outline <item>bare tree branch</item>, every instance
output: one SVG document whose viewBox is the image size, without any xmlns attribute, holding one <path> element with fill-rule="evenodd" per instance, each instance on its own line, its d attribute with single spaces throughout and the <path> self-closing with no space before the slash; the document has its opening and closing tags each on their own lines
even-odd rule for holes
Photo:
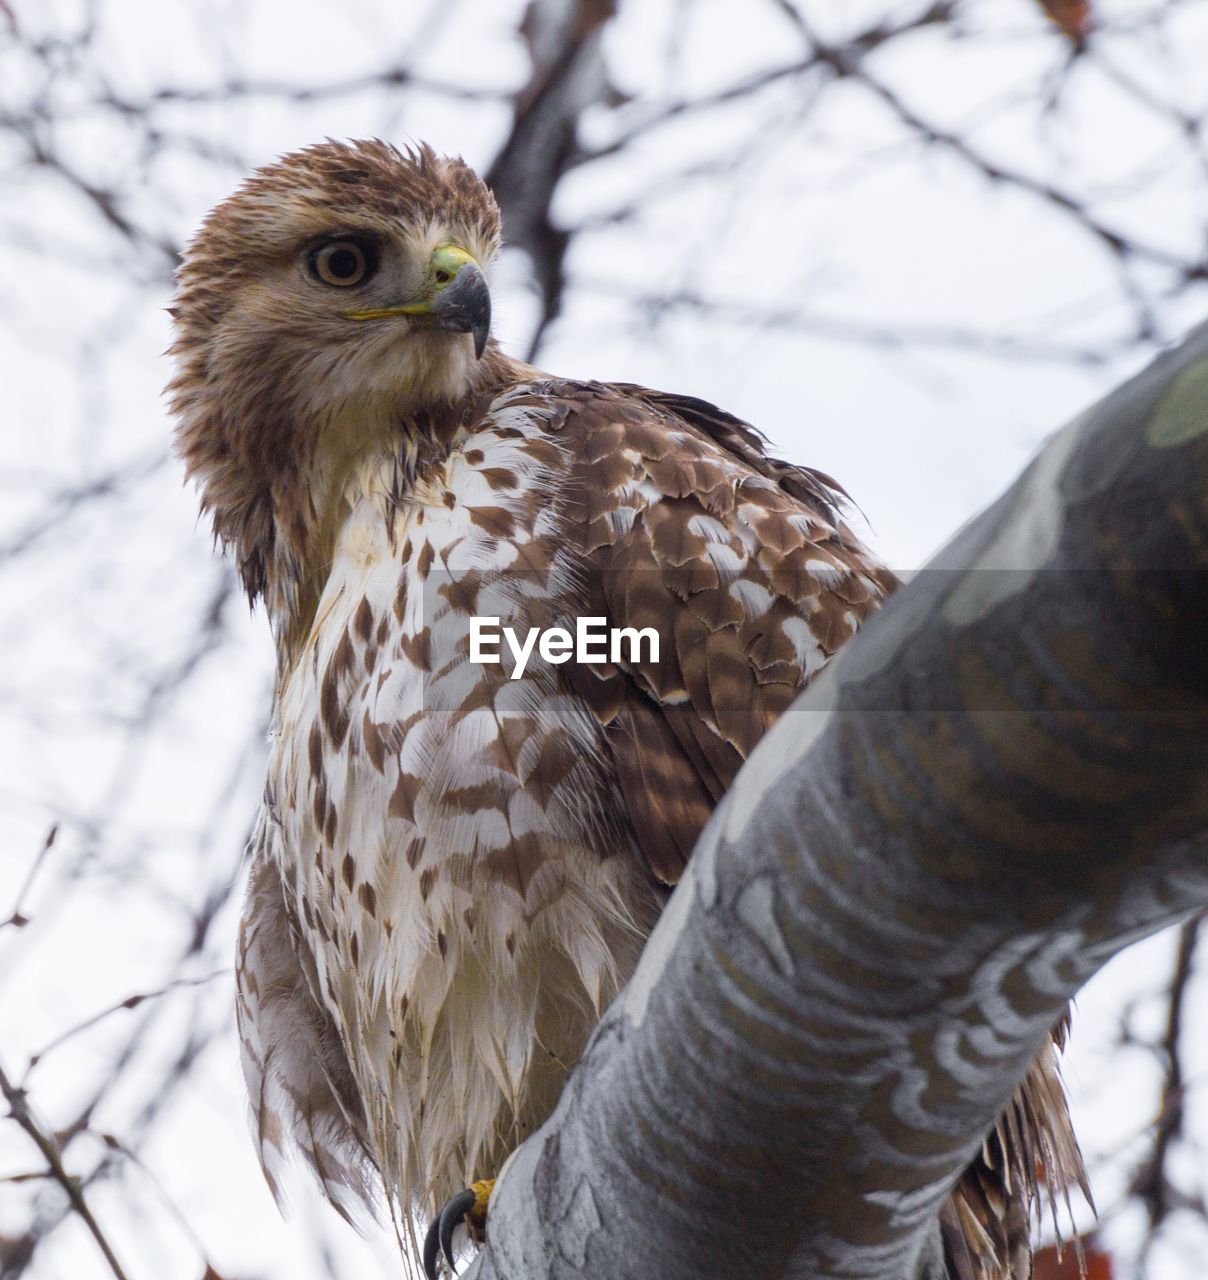
<svg viewBox="0 0 1208 1280">
<path fill-rule="evenodd" d="M 79 1180 L 68 1174 L 63 1164 L 57 1139 L 39 1123 L 28 1106 L 24 1090 L 12 1084 L 0 1068 L 0 1090 L 9 1106 L 11 1116 L 33 1141 L 43 1156 L 52 1177 L 65 1193 L 73 1209 L 86 1225 L 116 1280 L 126 1280 L 126 1276 L 109 1243 L 86 1202 Z"/>
<path fill-rule="evenodd" d="M 1182 1033 L 1187 994 L 1203 917 L 1186 922 L 1180 931 L 1175 966 L 1169 990 L 1167 1019 L 1161 1045 L 1165 1068 L 1161 1100 L 1151 1151 L 1133 1179 L 1131 1190 L 1144 1203 L 1149 1221 L 1148 1237 L 1151 1241 L 1172 1211 L 1179 1207 L 1187 1207 L 1187 1198 L 1179 1193 L 1171 1181 L 1168 1163 L 1172 1147 L 1183 1135 L 1185 1081 L 1182 1063 Z"/>
<path fill-rule="evenodd" d="M 605 1016 L 551 1121 L 519 1150 L 496 1187 L 487 1246 L 470 1276 L 531 1280 L 579 1275 L 687 1277 L 720 1276 L 917 1280 L 945 1275 L 936 1212 L 1072 994 L 1127 943 L 1208 903 L 1208 675 L 1201 629 L 1208 606 L 1208 325 L 1053 438 L 1021 479 L 897 595 L 762 742 L 713 818 L 629 988 Z"/>
<path fill-rule="evenodd" d="M 27 874 L 18 891 L 12 911 L 7 919 L 0 922 L 0 929 L 9 926 L 16 928 L 22 928 L 29 924 L 29 918 L 22 909 L 26 898 L 47 856 L 54 845 L 58 832 L 58 824 L 54 823 L 50 827 L 37 854 L 34 859 Z"/>
<path fill-rule="evenodd" d="M 577 133 L 580 118 L 591 106 L 608 100 L 610 92 L 601 50 L 602 29 L 615 12 L 615 0 L 530 0 L 521 29 L 532 61 L 532 76 L 515 98 L 513 127 L 485 177 L 503 209 L 506 239 L 529 257 L 541 298 L 541 315 L 530 342 L 529 359 L 535 354 L 548 327 L 559 314 L 565 282 L 564 261 L 571 236 L 555 224 L 551 207 L 556 186 L 579 156 Z"/>
</svg>

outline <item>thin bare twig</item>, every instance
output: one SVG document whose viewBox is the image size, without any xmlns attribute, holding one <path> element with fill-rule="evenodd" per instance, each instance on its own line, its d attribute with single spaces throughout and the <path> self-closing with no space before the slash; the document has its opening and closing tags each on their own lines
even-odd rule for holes
<svg viewBox="0 0 1208 1280">
<path fill-rule="evenodd" d="M 176 979 L 156 990 L 132 994 L 66 1030 L 48 1042 L 29 1057 L 26 1075 L 23 1079 L 22 1088 L 27 1081 L 29 1073 L 51 1052 L 72 1038 L 90 1029 L 117 1012 L 133 1010 L 148 1000 L 157 999 L 174 991 L 206 985 L 219 977 L 230 977 L 232 969 L 226 968 L 198 977 Z"/>
<path fill-rule="evenodd" d="M 55 842 L 59 829 L 59 825 L 56 821 L 50 827 L 37 854 L 18 891 L 12 912 L 6 920 L 0 922 L 0 928 L 11 926 L 18 929 L 26 926 L 29 922 L 29 918 L 23 911 L 24 902 L 38 873 Z"/>
<path fill-rule="evenodd" d="M 1187 997 L 1201 928 L 1205 917 L 1199 916 L 1183 925 L 1180 931 L 1175 964 L 1167 996 L 1167 1021 L 1159 1048 L 1164 1064 L 1164 1077 L 1160 1105 L 1150 1152 L 1132 1179 L 1130 1190 L 1144 1205 L 1148 1218 L 1147 1242 L 1143 1247 L 1144 1253 L 1173 1209 L 1186 1206 L 1187 1199 L 1172 1183 L 1169 1173 L 1169 1156 L 1173 1146 L 1182 1137 L 1186 1088 L 1182 1060 L 1182 1036 Z"/>
<path fill-rule="evenodd" d="M 116 1280 L 127 1280 L 126 1274 L 118 1261 L 112 1248 L 86 1202 L 79 1179 L 69 1175 L 64 1166 L 56 1137 L 39 1123 L 29 1107 L 25 1090 L 12 1083 L 0 1067 L 0 1090 L 9 1106 L 11 1117 L 26 1133 L 36 1145 L 46 1161 L 50 1174 L 65 1192 L 72 1207 L 88 1228 Z"/>
</svg>

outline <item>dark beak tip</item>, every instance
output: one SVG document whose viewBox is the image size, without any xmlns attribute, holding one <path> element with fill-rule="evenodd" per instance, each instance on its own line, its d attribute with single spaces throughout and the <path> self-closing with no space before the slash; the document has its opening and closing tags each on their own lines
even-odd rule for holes
<svg viewBox="0 0 1208 1280">
<path fill-rule="evenodd" d="M 441 327 L 469 333 L 473 336 L 476 359 L 482 359 L 489 338 L 491 319 L 491 299 L 488 285 L 480 269 L 475 264 L 468 264 L 442 294 L 436 305 L 436 312 L 441 318 Z"/>
<path fill-rule="evenodd" d="M 476 359 L 481 360 L 486 348 L 490 332 L 489 315 L 486 320 L 475 324 L 472 331 Z"/>
<path fill-rule="evenodd" d="M 492 312 L 490 291 L 485 278 L 476 265 L 471 271 L 466 287 L 466 305 L 470 331 L 473 337 L 476 359 L 482 359 L 489 338 Z"/>
</svg>

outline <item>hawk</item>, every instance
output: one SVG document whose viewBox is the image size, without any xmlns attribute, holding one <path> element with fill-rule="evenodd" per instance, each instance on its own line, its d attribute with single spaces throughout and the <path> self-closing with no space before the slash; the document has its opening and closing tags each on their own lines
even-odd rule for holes
<svg viewBox="0 0 1208 1280">
<path fill-rule="evenodd" d="M 549 1114 L 599 1015 L 625 983 L 702 827 L 760 737 L 896 585 L 844 522 L 845 493 L 825 475 L 773 459 L 751 426 L 698 399 L 623 384 L 562 380 L 507 356 L 491 336 L 487 271 L 500 243 L 500 214 L 488 189 L 463 161 L 363 140 L 311 146 L 258 171 L 208 216 L 183 257 L 173 309 L 176 372 L 169 389 L 180 454 L 252 600 L 264 600 L 277 652 L 273 731 L 238 945 L 237 1019 L 259 1157 L 278 1196 L 284 1158 L 296 1147 L 344 1215 L 382 1195 L 403 1225 L 497 1167 Z M 1030 1274 L 1028 1227 L 1041 1167 L 1051 1191 L 1082 1176 L 1050 1045 L 954 1193 L 942 1217 L 951 1275 L 972 1280 L 1020 1280 Z M 479 616 L 525 631 L 591 617 L 658 632 L 661 652 L 587 665 L 533 655 L 517 681 L 506 665 L 470 662 L 469 621 Z"/>
</svg>

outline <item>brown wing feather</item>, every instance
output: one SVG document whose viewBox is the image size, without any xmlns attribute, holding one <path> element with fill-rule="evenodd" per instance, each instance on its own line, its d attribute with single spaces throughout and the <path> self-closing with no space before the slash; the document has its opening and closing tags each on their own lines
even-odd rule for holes
<svg viewBox="0 0 1208 1280">
<path fill-rule="evenodd" d="M 705 402 L 624 385 L 552 384 L 546 390 L 564 406 L 555 421 L 574 463 L 569 512 L 586 560 L 590 612 L 605 615 L 613 626 L 654 627 L 665 641 L 661 660 L 568 669 L 604 728 L 636 841 L 653 875 L 666 886 L 678 881 L 700 831 L 751 750 L 779 715 L 898 583 L 894 575 L 865 549 L 841 520 L 847 494 L 828 476 L 769 458 L 755 429 Z M 940 1218 L 948 1267 L 953 1280 L 1028 1280 L 1031 1274 L 1030 1224 L 1041 1195 L 1038 1167 L 1052 1203 L 1074 1185 L 1088 1191 L 1058 1072 L 1056 1050 L 1065 1034 L 1061 1023 L 957 1185 Z"/>
<path fill-rule="evenodd" d="M 572 402 L 571 412 L 561 416 L 561 435 L 572 452 L 571 521 L 582 533 L 593 609 L 617 625 L 655 628 L 663 641 L 659 661 L 576 669 L 572 677 L 605 726 L 619 783 L 643 855 L 655 876 L 666 885 L 676 883 L 700 831 L 751 750 L 777 717 L 897 582 L 890 571 L 874 559 L 839 519 L 843 492 L 825 476 L 766 457 L 760 437 L 749 425 L 699 400 L 624 385 L 554 384 L 553 393 Z"/>
</svg>

